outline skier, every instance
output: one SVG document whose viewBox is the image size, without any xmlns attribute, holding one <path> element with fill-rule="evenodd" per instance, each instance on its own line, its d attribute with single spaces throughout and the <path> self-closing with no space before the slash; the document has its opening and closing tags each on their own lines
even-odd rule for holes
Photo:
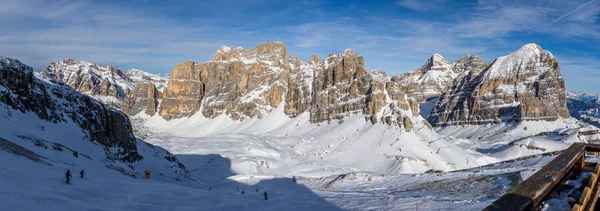
<svg viewBox="0 0 600 211">
<path fill-rule="evenodd" d="M 292 181 L 294 183 L 298 182 L 296 181 L 296 177 L 294 176 L 293 176 Z"/>
<path fill-rule="evenodd" d="M 266 190 L 263 195 L 264 196 L 264 200 L 268 200 L 268 199 L 267 195 Z"/>
<path fill-rule="evenodd" d="M 69 184 L 70 184 L 70 176 L 71 178 L 70 170 L 67 170 L 66 175 L 66 183 Z"/>
<path fill-rule="evenodd" d="M 81 170 L 80 173 L 80 177 L 83 178 L 84 178 L 84 170 Z"/>
<path fill-rule="evenodd" d="M 245 194 L 243 193 L 246 191 L 242 190 L 241 194 Z"/>
</svg>

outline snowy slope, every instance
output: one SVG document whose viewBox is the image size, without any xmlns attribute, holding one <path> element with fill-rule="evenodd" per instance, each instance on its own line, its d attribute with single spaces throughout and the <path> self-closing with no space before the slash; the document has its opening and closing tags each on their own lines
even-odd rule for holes
<svg viewBox="0 0 600 211">
<path fill-rule="evenodd" d="M 146 143 L 133 137 L 128 120 L 124 114 L 86 96 L 63 84 L 55 83 L 50 78 L 35 72 L 29 67 L 16 60 L 0 57 L 0 65 L 0 116 L 0 138 L 4 146 L 4 154 L 16 148 L 20 150 L 11 152 L 16 156 L 26 156 L 35 158 L 38 163 L 46 165 L 58 171 L 65 171 L 64 165 L 69 165 L 76 170 L 91 168 L 103 168 L 110 171 L 136 178 L 141 178 L 145 169 L 152 169 L 155 173 L 153 179 L 161 179 L 174 182 L 181 181 L 187 183 L 195 181 L 188 176 L 184 166 L 179 163 L 175 157 L 163 149 Z M 26 82 L 17 78 L 29 78 Z"/>
<path fill-rule="evenodd" d="M 146 129 L 155 132 L 147 141 L 165 148 L 177 155 L 206 154 L 217 154 L 230 160 L 233 174 L 271 174 L 290 177 L 294 175 L 316 177 L 340 174 L 356 171 L 366 171 L 386 174 L 409 173 L 418 173 L 433 170 L 450 171 L 474 167 L 530 155 L 565 149 L 571 142 L 584 141 L 578 138 L 576 133 L 580 130 L 575 122 L 548 123 L 527 122 L 519 126 L 510 125 L 496 126 L 489 128 L 448 128 L 439 131 L 444 135 L 439 135 L 421 121 L 415 121 L 414 131 L 410 132 L 399 131 L 384 124 L 368 124 L 358 115 L 328 124 L 308 124 L 306 113 L 294 118 L 287 117 L 278 109 L 262 118 L 239 121 L 232 120 L 223 115 L 213 119 L 196 115 L 188 119 L 178 119 L 167 121 L 155 116 L 151 117 L 140 113 L 132 119 L 143 119 Z M 556 130 L 558 132 L 540 136 L 533 136 L 543 132 Z M 470 136 L 465 134 L 486 134 L 494 134 L 480 137 Z M 520 132 L 525 125 L 530 127 L 526 133 Z M 559 130 L 565 125 L 571 125 L 571 129 Z M 559 132 L 569 134 L 558 136 Z M 535 125 L 546 125 L 539 128 Z M 539 148 L 527 147 L 531 145 Z"/>
<path fill-rule="evenodd" d="M 259 174 L 230 176 L 224 182 L 192 186 L 166 182 L 162 180 L 144 180 L 131 178 L 101 166 L 93 165 L 99 162 L 77 163 L 76 168 L 84 164 L 87 172 L 85 179 L 73 178 L 72 185 L 65 185 L 62 180 L 64 176 L 64 170 L 72 168 L 71 164 L 55 163 L 51 166 L 26 159 L 0 150 L 0 164 L 4 171 L 0 171 L 0 186 L 4 187 L 0 192 L 0 209 L 6 210 L 245 210 L 414 210 L 417 206 L 422 210 L 480 210 L 509 190 L 517 183 L 523 180 L 549 161 L 553 157 L 544 157 L 443 174 L 391 175 L 356 172 L 340 175 L 315 178 L 297 177 L 297 183 L 291 182 L 290 178 L 285 178 Z M 263 200 L 262 192 L 268 192 L 269 201 Z M 210 168 L 200 168 L 207 174 L 211 174 Z"/>
</svg>

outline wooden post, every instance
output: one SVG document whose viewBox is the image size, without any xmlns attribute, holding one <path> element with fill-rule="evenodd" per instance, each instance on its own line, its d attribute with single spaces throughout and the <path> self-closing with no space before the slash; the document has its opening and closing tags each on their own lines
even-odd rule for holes
<svg viewBox="0 0 600 211">
<path fill-rule="evenodd" d="M 598 175 L 600 175 L 600 165 L 597 164 L 595 169 L 593 173 L 587 186 L 588 187 L 592 190 L 588 201 L 586 207 L 585 205 L 585 210 L 594 210 L 597 202 L 600 189 L 600 187 L 598 183 Z"/>
<path fill-rule="evenodd" d="M 575 165 L 574 164 L 574 169 L 576 172 L 578 174 L 582 172 L 585 166 L 585 153 L 582 153 L 584 154 L 579 157 L 577 161 Z"/>
</svg>

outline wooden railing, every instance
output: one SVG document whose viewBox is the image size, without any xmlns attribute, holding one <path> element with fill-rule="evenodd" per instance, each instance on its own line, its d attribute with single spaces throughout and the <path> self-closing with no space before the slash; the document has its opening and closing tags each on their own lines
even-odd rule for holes
<svg viewBox="0 0 600 211">
<path fill-rule="evenodd" d="M 594 210 L 600 188 L 597 183 L 600 172 L 600 165 L 593 163 L 585 163 L 585 152 L 600 152 L 600 145 L 596 144 L 575 143 L 527 179 L 516 186 L 508 193 L 504 195 L 483 210 L 487 211 L 504 210 L 516 211 L 521 210 L 532 210 L 539 209 L 540 204 L 557 185 L 562 183 L 566 179 L 569 174 L 580 174 L 587 165 L 595 165 L 596 167 L 589 182 L 583 191 L 582 195 L 577 203 L 573 205 L 572 210 Z"/>
</svg>

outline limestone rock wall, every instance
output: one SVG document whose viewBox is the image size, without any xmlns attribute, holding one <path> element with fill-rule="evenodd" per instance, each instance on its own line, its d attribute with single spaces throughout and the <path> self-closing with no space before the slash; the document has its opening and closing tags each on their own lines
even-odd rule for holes
<svg viewBox="0 0 600 211">
<path fill-rule="evenodd" d="M 128 93 L 123 103 L 122 108 L 122 112 L 128 115 L 132 116 L 137 114 L 143 111 L 149 115 L 154 115 L 157 110 L 159 99 L 162 98 L 162 95 L 157 89 L 153 83 L 141 83 L 136 85 L 132 91 Z"/>
</svg>

